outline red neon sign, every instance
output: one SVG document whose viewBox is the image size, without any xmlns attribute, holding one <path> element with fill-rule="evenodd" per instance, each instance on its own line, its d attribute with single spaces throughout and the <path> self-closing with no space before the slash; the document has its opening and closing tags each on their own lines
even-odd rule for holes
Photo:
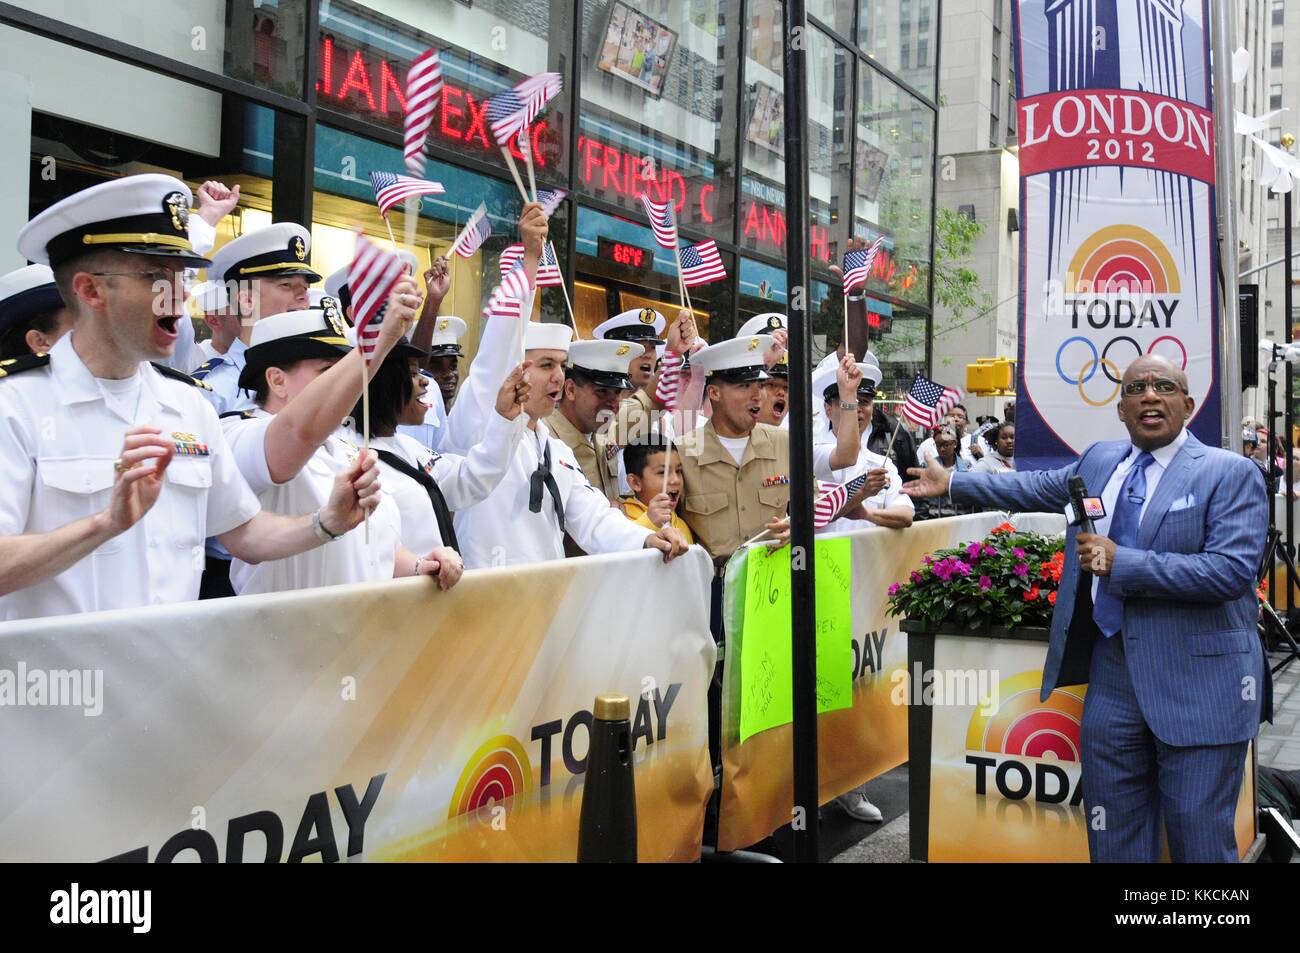
<svg viewBox="0 0 1300 953">
<path fill-rule="evenodd" d="M 337 46 L 333 37 L 321 37 L 320 74 L 315 88 L 322 102 L 347 111 L 367 113 L 373 118 L 386 123 L 400 125 L 406 105 L 402 79 L 405 65 L 396 71 L 386 58 L 369 58 L 359 49 L 348 52 Z M 498 146 L 491 138 L 485 118 L 486 98 L 445 81 L 437 120 L 431 125 L 431 135 L 459 146 L 469 145 L 495 156 L 499 154 Z M 535 163 L 540 168 L 546 168 L 558 154 L 558 140 L 543 119 L 530 126 L 530 141 Z M 509 148 L 515 159 L 524 160 L 513 139 Z"/>
</svg>

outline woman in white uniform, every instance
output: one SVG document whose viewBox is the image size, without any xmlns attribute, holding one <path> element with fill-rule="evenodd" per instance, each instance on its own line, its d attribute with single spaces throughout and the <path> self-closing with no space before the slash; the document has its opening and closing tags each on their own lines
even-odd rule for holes
<svg viewBox="0 0 1300 953">
<path fill-rule="evenodd" d="M 223 415 L 223 424 L 236 464 L 266 509 L 280 513 L 299 512 L 304 504 L 327 494 L 335 473 L 353 466 L 363 450 L 347 437 L 340 424 L 362 392 L 363 354 L 349 346 L 341 320 L 330 311 L 302 310 L 263 318 L 255 327 L 239 384 L 256 395 L 255 410 Z M 464 567 L 456 551 L 441 546 L 419 556 L 400 545 L 400 511 L 391 497 L 385 497 L 370 515 L 368 529 L 344 534 L 318 521 L 314 528 L 327 545 L 298 556 L 253 565 L 235 559 L 231 568 L 232 587 L 241 595 L 366 581 L 419 574 L 436 575 L 442 588 L 449 588 L 459 579 Z M 413 320 L 419 299 L 414 282 L 403 278 L 390 296 L 370 367 L 372 373 Z"/>
<path fill-rule="evenodd" d="M 506 379 L 496 394 L 495 410 L 484 429 L 483 438 L 464 456 L 434 452 L 414 437 L 398 431 L 399 426 L 421 424 L 429 408 L 429 379 L 420 372 L 427 353 L 405 342 L 398 343 L 383 362 L 370 384 L 370 447 L 378 453 L 383 492 L 394 499 L 400 512 L 402 545 L 415 552 L 428 552 L 445 545 L 460 552 L 450 513 L 482 501 L 497 487 L 514 455 L 523 430 L 521 408 L 530 391 L 523 379 L 528 363 L 519 365 Z M 361 444 L 362 404 L 359 400 L 351 415 L 350 439 Z"/>
</svg>

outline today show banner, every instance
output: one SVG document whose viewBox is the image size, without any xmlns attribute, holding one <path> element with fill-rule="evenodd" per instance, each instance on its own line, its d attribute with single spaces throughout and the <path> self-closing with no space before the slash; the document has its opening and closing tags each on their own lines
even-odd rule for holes
<svg viewBox="0 0 1300 953">
<path fill-rule="evenodd" d="M 1219 383 L 1216 376 L 1218 312 L 1214 153 L 1207 0 L 1017 0 L 1012 5 L 1016 39 L 1019 154 L 1021 178 L 1021 260 L 1016 468 L 1043 469 L 1067 465 L 1091 442 L 1126 436 L 1116 412 L 1122 373 L 1135 358 L 1148 354 L 1163 355 L 1185 371 L 1196 407 L 1189 427 L 1206 445 L 1219 446 Z"/>
</svg>

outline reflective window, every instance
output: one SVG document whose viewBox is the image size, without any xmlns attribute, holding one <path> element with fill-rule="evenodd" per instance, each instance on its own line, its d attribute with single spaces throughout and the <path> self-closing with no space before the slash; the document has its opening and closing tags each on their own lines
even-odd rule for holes
<svg viewBox="0 0 1300 953">
<path fill-rule="evenodd" d="M 858 28 L 858 45 L 866 54 L 925 94 L 934 96 L 937 57 L 929 57 L 929 50 L 935 47 L 935 17 L 937 0 L 858 0 L 859 15 Z"/>
<path fill-rule="evenodd" d="M 321 5 L 317 91 L 319 107 L 346 113 L 400 130 L 403 124 L 406 78 L 410 62 L 430 47 L 439 48 L 444 86 L 429 134 L 431 143 L 506 169 L 506 162 L 486 120 L 486 99 L 530 75 L 551 70 L 565 75 L 566 88 L 528 128 L 538 181 L 566 181 L 571 119 L 567 42 L 550 40 L 572 34 L 570 7 L 564 4 L 529 3 L 524 0 L 482 0 L 471 5 L 451 2 L 414 4 L 400 0 L 371 0 L 365 3 L 333 0 Z M 526 183 L 524 155 L 514 143 L 510 151 Z"/>
<path fill-rule="evenodd" d="M 840 258 L 846 237 L 851 154 L 846 112 L 854 62 L 829 37 L 813 27 L 808 30 L 808 130 L 810 259 L 820 271 Z M 769 42 L 769 30 L 756 29 L 752 19 L 744 73 L 746 82 L 741 220 L 741 247 L 774 256 L 785 255 L 784 99 L 780 41 Z M 779 5 L 773 0 L 752 0 L 749 10 L 759 22 L 779 22 Z"/>
<path fill-rule="evenodd" d="M 302 79 L 304 73 L 306 0 L 169 0 L 165 3 L 130 2 L 107 3 L 102 0 L 15 0 L 16 6 L 166 58 L 254 84 L 298 99 L 303 96 Z"/>
<path fill-rule="evenodd" d="M 926 307 L 929 302 L 931 217 L 932 207 L 934 113 L 924 103 L 872 69 L 861 70 L 857 106 L 858 157 L 855 167 L 855 200 L 854 233 L 870 241 L 884 235 L 867 290 Z"/>
<path fill-rule="evenodd" d="M 723 6 L 718 0 L 638 0 L 593 0 L 585 4 L 581 64 L 582 109 L 575 161 L 576 182 L 580 191 L 625 209 L 636 221 L 647 221 L 639 196 L 646 194 L 656 201 L 672 201 L 682 228 L 730 241 L 734 219 L 735 79 L 724 63 L 728 45 Z"/>
</svg>

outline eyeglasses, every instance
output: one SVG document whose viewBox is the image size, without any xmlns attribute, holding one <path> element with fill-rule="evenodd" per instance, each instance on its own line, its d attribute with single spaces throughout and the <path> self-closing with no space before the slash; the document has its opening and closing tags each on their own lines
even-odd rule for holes
<svg viewBox="0 0 1300 953">
<path fill-rule="evenodd" d="M 115 276 L 142 277 L 153 283 L 161 282 L 170 284 L 184 273 L 180 271 L 160 270 L 146 270 L 144 271 L 110 272 L 96 272 L 88 273 L 94 276 L 106 277 Z"/>
<path fill-rule="evenodd" d="M 1132 397 L 1142 396 L 1149 387 L 1158 395 L 1171 395 L 1179 392 L 1186 393 L 1187 391 L 1174 381 L 1163 378 L 1158 378 L 1152 381 L 1138 380 L 1131 381 L 1123 385 L 1122 391 L 1125 396 Z"/>
</svg>

